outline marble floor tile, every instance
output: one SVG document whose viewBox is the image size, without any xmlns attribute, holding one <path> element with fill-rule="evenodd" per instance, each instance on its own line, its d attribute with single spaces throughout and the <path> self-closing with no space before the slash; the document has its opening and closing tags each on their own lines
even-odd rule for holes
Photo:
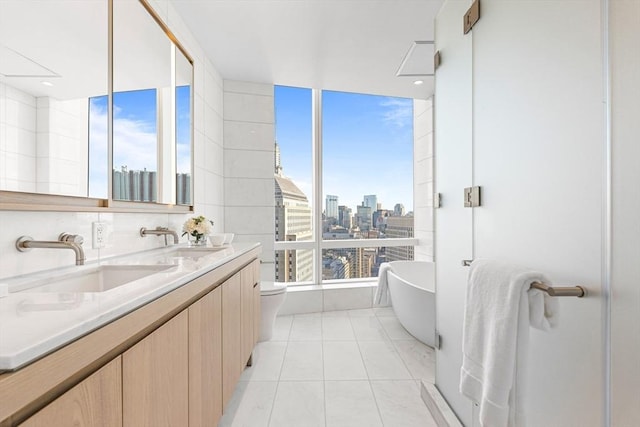
<svg viewBox="0 0 640 427">
<path fill-rule="evenodd" d="M 388 341 L 362 341 L 358 343 L 369 379 L 374 380 L 379 380 L 383 379 L 392 380 L 412 379 L 413 378 L 398 353 L 392 342 Z"/>
<path fill-rule="evenodd" d="M 325 380 L 365 380 L 368 378 L 357 343 L 354 341 L 326 341 L 323 342 L 324 374 Z"/>
<path fill-rule="evenodd" d="M 350 317 L 359 317 L 366 316 L 364 317 L 373 316 L 376 314 L 372 308 L 366 308 L 364 309 L 356 309 L 348 310 L 348 313 Z"/>
<path fill-rule="evenodd" d="M 360 317 L 351 317 L 351 322 L 357 341 L 374 341 L 389 340 L 388 336 L 378 319 L 374 316 L 364 316 Z"/>
<path fill-rule="evenodd" d="M 386 316 L 396 317 L 395 313 L 392 307 L 374 307 L 373 309 L 376 316 L 381 317 L 388 317 Z"/>
<path fill-rule="evenodd" d="M 435 381 L 435 350 L 419 341 L 407 341 L 406 340 L 393 342 L 400 356 L 414 379 L 420 379 L 432 383 Z"/>
<path fill-rule="evenodd" d="M 265 341 L 257 344 L 253 351 L 252 366 L 246 367 L 241 376 L 240 381 L 277 381 L 279 380 L 282 367 L 287 346 L 287 342 L 273 341 Z"/>
<path fill-rule="evenodd" d="M 288 341 L 290 332 L 292 326 L 293 316 L 288 315 L 286 316 L 277 316 L 275 322 L 273 331 L 273 335 L 270 341 Z"/>
<path fill-rule="evenodd" d="M 323 350 L 321 341 L 293 341 L 288 344 L 281 373 L 280 380 L 284 381 L 291 380 L 323 380 Z"/>
<path fill-rule="evenodd" d="M 322 317 L 349 317 L 349 310 L 336 310 L 332 311 L 328 311 L 322 312 Z"/>
<path fill-rule="evenodd" d="M 355 337 L 349 317 L 322 317 L 322 338 L 326 341 L 354 341 Z"/>
<path fill-rule="evenodd" d="M 237 385 L 233 395 L 225 410 L 225 412 L 217 427 L 266 427 L 268 424 L 276 392 L 277 385 L 277 381 L 256 381 L 254 382 L 241 382 Z"/>
<path fill-rule="evenodd" d="M 289 337 L 289 341 L 320 341 L 322 338 L 322 318 L 319 314 L 317 315 L 295 315 L 292 324 L 291 331 Z"/>
<path fill-rule="evenodd" d="M 325 385 L 326 423 L 327 427 L 371 427 L 378 426 L 382 427 L 382 423 L 369 381 L 326 381 Z"/>
<path fill-rule="evenodd" d="M 419 386 L 416 381 L 371 381 L 371 385 L 383 422 L 384 426 L 421 427 L 434 427 L 437 425 L 426 406 L 421 399 Z"/>
<path fill-rule="evenodd" d="M 396 317 L 386 316 L 378 316 L 378 320 L 391 340 L 415 340 L 415 338 L 407 331 L 405 329 Z"/>
<path fill-rule="evenodd" d="M 275 427 L 325 427 L 324 394 L 324 385 L 322 381 L 304 382 L 306 381 L 280 381 L 277 389 L 270 421 L 268 426 Z"/>
</svg>

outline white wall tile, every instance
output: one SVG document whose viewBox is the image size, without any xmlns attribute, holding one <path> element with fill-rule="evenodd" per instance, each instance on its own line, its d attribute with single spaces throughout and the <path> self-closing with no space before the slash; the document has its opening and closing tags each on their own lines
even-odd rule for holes
<svg viewBox="0 0 640 427">
<path fill-rule="evenodd" d="M 225 229 L 229 232 L 233 232 L 237 234 L 262 234 L 265 230 L 274 229 L 275 214 L 274 209 L 270 207 L 254 207 L 250 208 L 242 207 L 225 207 Z"/>
<path fill-rule="evenodd" d="M 364 308 L 368 308 L 372 306 L 372 288 L 366 287 L 361 288 L 339 289 L 323 289 L 324 303 L 324 311 L 340 310 Z"/>
<path fill-rule="evenodd" d="M 224 83 L 224 92 L 236 93 L 249 94 L 269 96 L 273 97 L 274 93 L 274 86 L 271 84 L 267 84 L 241 81 L 225 80 Z"/>
<path fill-rule="evenodd" d="M 240 149 L 269 151 L 273 153 L 274 149 L 275 133 L 275 129 L 273 123 L 263 123 L 236 121 L 226 120 L 224 126 L 224 147 L 231 149 Z"/>
<path fill-rule="evenodd" d="M 236 150 L 225 150 L 225 166 L 224 164 L 225 177 L 265 178 L 271 177 L 273 180 L 274 172 L 274 160 L 272 152 L 262 151 Z"/>
<path fill-rule="evenodd" d="M 292 291 L 287 292 L 287 296 L 285 301 L 279 312 L 279 315 L 284 315 L 302 313 L 308 313 L 321 312 L 323 308 L 322 295 L 322 290 L 315 290 L 313 291 Z"/>
<path fill-rule="evenodd" d="M 274 123 L 274 118 L 273 97 L 256 95 L 225 92 L 224 97 L 224 120 L 243 121 L 265 123 Z"/>
<path fill-rule="evenodd" d="M 261 178 L 233 178 L 229 177 L 225 178 L 225 206 L 266 206 L 275 207 L 275 187 L 273 176 L 265 179 Z"/>
</svg>

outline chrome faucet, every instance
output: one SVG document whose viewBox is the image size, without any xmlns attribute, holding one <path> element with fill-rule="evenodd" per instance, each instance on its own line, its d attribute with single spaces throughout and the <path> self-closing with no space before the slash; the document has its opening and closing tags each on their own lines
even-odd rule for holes
<svg viewBox="0 0 640 427">
<path fill-rule="evenodd" d="M 167 235 L 173 235 L 174 244 L 179 244 L 179 237 L 176 231 L 168 229 L 167 227 L 157 227 L 153 230 L 148 229 L 144 227 L 140 229 L 140 236 L 145 237 L 148 235 L 163 235 L 165 238 L 165 245 L 167 245 L 167 238 L 166 240 Z"/>
<path fill-rule="evenodd" d="M 16 247 L 18 251 L 25 252 L 30 250 L 33 248 L 67 249 L 73 250 L 76 257 L 76 265 L 84 265 L 85 259 L 85 255 L 82 246 L 84 239 L 79 235 L 75 235 L 68 233 L 61 233 L 57 241 L 39 241 L 33 240 L 33 238 L 29 236 L 21 236 L 16 242 Z"/>
</svg>

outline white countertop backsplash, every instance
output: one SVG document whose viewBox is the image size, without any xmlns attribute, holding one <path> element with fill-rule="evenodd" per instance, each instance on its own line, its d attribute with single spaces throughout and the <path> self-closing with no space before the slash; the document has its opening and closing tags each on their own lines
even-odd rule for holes
<svg viewBox="0 0 640 427">
<path fill-rule="evenodd" d="M 12 278 L 2 279 L 2 283 L 8 284 L 9 295 L 0 299 L 0 371 L 14 370 L 110 322 L 210 271 L 259 246 L 257 243 L 234 243 L 201 258 L 172 258 L 174 266 L 104 292 L 83 293 L 79 292 L 50 292 L 44 293 L 16 291 L 27 281 L 48 278 L 71 272 L 88 271 L 103 265 L 139 265 L 162 264 L 170 260 L 167 254 L 177 247 L 172 246 L 120 256 L 98 262 L 92 262 L 82 266 L 69 267 Z M 183 244 L 177 246 L 188 247 Z"/>
</svg>

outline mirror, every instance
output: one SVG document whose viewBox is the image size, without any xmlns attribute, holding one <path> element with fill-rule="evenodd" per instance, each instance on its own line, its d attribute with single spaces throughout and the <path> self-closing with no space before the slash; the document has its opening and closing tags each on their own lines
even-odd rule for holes
<svg viewBox="0 0 640 427">
<path fill-rule="evenodd" d="M 108 93 L 108 1 L 73 2 L 59 1 L 1 0 L 0 5 L 0 190 L 79 196 L 88 196 L 88 121 L 90 98 Z M 106 123 L 102 123 L 102 129 L 93 129 L 95 137 L 106 141 Z M 102 163 L 106 165 L 106 158 L 102 152 Z M 101 190 L 101 197 L 106 197 L 106 192 Z"/>
<path fill-rule="evenodd" d="M 109 148 L 109 0 L 82 2 L 63 0 L 1 0 L 0 5 L 0 190 L 83 197 L 109 200 L 192 205 L 192 109 L 193 65 L 187 54 L 174 44 L 175 38 L 148 10 L 144 2 L 125 0 L 113 0 L 112 144 Z"/>
</svg>

